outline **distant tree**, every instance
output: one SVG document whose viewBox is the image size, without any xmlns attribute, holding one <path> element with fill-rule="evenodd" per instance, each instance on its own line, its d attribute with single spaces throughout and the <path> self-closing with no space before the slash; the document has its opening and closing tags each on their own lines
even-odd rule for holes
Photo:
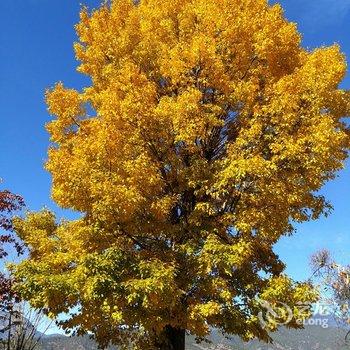
<svg viewBox="0 0 350 350">
<path fill-rule="evenodd" d="M 52 322 L 48 321 L 44 314 L 43 310 L 35 310 L 31 308 L 24 302 L 17 300 L 5 311 L 1 312 L 0 317 L 0 350 L 33 350 L 41 348 L 41 341 L 43 336 L 50 327 Z"/>
<path fill-rule="evenodd" d="M 8 254 L 6 247 L 6 245 L 13 245 L 18 254 L 23 253 L 23 247 L 16 238 L 13 232 L 12 218 L 12 214 L 21 209 L 24 205 L 23 198 L 6 190 L 2 190 L 0 193 L 0 260 L 4 266 L 4 259 Z M 18 299 L 17 293 L 12 290 L 12 280 L 4 272 L 0 272 L 0 312 L 6 309 L 9 303 Z"/>
<path fill-rule="evenodd" d="M 0 259 L 6 257 L 8 253 L 5 248 L 5 244 L 13 244 L 15 247 L 18 253 L 22 253 L 22 247 L 15 238 L 12 232 L 13 227 L 12 222 L 12 218 L 11 214 L 21 209 L 24 205 L 23 198 L 18 195 L 14 194 L 7 190 L 2 190 L 0 193 Z"/>
<path fill-rule="evenodd" d="M 324 249 L 315 253 L 311 258 L 311 265 L 313 272 L 314 284 L 318 284 L 322 294 L 327 301 L 328 306 L 329 316 L 334 318 L 337 323 L 343 328 L 346 327 L 348 328 L 350 324 L 350 265 L 344 266 L 336 262 L 329 251 Z M 345 336 L 346 343 L 350 346 L 350 329 Z"/>
<path fill-rule="evenodd" d="M 6 246 L 12 246 L 19 255 L 23 253 L 23 247 L 18 240 L 13 232 L 12 217 L 13 214 L 24 206 L 24 202 L 21 196 L 12 193 L 7 190 L 2 190 L 0 193 L 0 256 L 1 264 L 5 267 L 5 259 L 8 255 L 8 250 Z M 11 340 L 9 329 L 6 333 L 6 337 L 4 331 L 10 325 L 13 320 L 13 317 L 9 317 L 8 322 L 6 321 L 7 315 L 13 315 L 14 310 L 14 306 L 20 304 L 20 297 L 17 291 L 13 287 L 13 278 L 4 272 L 0 272 L 0 329 L 1 349 L 10 349 Z"/>
<path fill-rule="evenodd" d="M 346 70 L 345 60 L 337 45 L 308 51 L 300 46 L 301 39 L 295 25 L 285 19 L 280 5 L 270 5 L 264 0 L 143 0 L 136 4 L 129 0 L 111 0 L 92 13 L 83 8 L 77 30 L 79 41 L 74 47 L 81 64 L 78 70 L 91 78 L 91 85 L 81 92 L 66 88 L 60 83 L 46 94 L 49 112 L 58 118 L 46 125 L 52 142 L 46 166 L 53 178 L 52 196 L 59 206 L 81 212 L 80 219 L 58 223 L 54 214 L 48 211 L 33 213 L 15 223 L 17 233 L 29 248 L 30 256 L 15 268 L 22 295 L 36 307 L 45 307 L 51 315 L 68 314 L 62 326 L 80 334 L 91 333 L 103 347 L 110 342 L 145 349 L 184 349 L 185 331 L 205 339 L 213 325 L 227 334 L 236 334 L 246 340 L 255 337 L 269 341 L 268 332 L 277 329 L 278 323 L 270 319 L 262 325 L 259 319 L 259 298 L 273 306 L 283 302 L 291 306 L 294 317 L 288 326 L 299 327 L 297 318 L 307 316 L 296 305 L 316 300 L 315 293 L 308 283 L 295 283 L 283 273 L 285 266 L 272 249 L 279 238 L 293 232 L 293 223 L 316 219 L 331 208 L 325 199 L 316 192 L 343 167 L 349 148 L 349 129 L 342 119 L 349 114 L 349 93 L 338 88 Z"/>
</svg>

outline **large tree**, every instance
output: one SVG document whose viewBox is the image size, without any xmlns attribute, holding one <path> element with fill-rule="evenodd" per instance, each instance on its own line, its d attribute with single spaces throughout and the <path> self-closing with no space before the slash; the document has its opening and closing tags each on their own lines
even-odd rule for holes
<svg viewBox="0 0 350 350">
<path fill-rule="evenodd" d="M 272 248 L 280 237 L 293 233 L 293 223 L 316 219 L 331 207 L 317 191 L 343 167 L 349 145 L 349 130 L 342 118 L 349 114 L 349 93 L 338 88 L 346 70 L 345 60 L 337 45 L 308 51 L 301 46 L 301 38 L 294 24 L 285 19 L 280 5 L 270 5 L 264 0 L 143 0 L 137 3 L 130 0 L 117 0 L 102 4 L 96 11 L 82 10 L 77 30 L 79 42 L 75 44 L 76 57 L 81 63 L 77 70 L 91 77 L 91 85 L 80 91 L 66 88 L 60 83 L 46 93 L 49 112 L 56 117 L 47 127 L 52 142 L 46 167 L 53 177 L 52 196 L 58 205 L 81 213 L 80 219 L 58 223 L 53 213 L 46 211 L 31 214 L 16 223 L 17 232 L 29 248 L 30 256 L 16 268 L 22 294 L 36 307 L 45 307 L 51 316 L 66 313 L 62 326 L 80 333 L 92 332 L 102 347 L 109 342 L 155 349 L 183 349 L 185 331 L 200 337 L 206 337 L 212 326 L 247 339 L 254 337 L 269 340 L 268 331 L 276 329 L 277 323 L 270 319 L 262 324 L 259 320 L 259 298 L 275 306 L 281 301 L 289 304 L 295 316 L 288 326 L 297 327 L 296 318 L 307 315 L 295 305 L 315 300 L 315 294 L 308 284 L 292 282 L 284 273 L 284 265 Z"/>
</svg>

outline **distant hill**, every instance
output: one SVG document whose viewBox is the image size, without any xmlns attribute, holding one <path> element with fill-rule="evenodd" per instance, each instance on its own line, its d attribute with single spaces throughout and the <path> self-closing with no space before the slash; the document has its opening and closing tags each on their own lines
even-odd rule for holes
<svg viewBox="0 0 350 350">
<path fill-rule="evenodd" d="M 42 339 L 41 344 L 40 350 L 96 350 L 97 348 L 96 343 L 87 337 L 86 336 L 82 337 L 68 337 L 61 335 L 54 335 L 52 336 L 46 336 Z"/>
<path fill-rule="evenodd" d="M 256 341 L 252 341 L 248 343 L 243 343 L 239 338 L 235 337 L 231 339 L 226 339 L 220 333 L 213 331 L 211 338 L 212 344 L 201 343 L 196 345 L 195 339 L 189 335 L 186 340 L 186 350 L 254 350 L 345 350 L 350 350 L 350 345 L 346 346 L 344 339 L 346 332 L 345 330 L 333 327 L 326 328 L 322 328 L 318 326 L 307 326 L 302 330 L 293 330 L 282 328 L 277 332 L 272 335 L 274 340 L 273 344 L 267 344 Z M 62 335 L 51 335 L 43 338 L 40 350 L 96 350 L 97 346 L 92 340 L 87 337 L 66 337 Z"/>
</svg>

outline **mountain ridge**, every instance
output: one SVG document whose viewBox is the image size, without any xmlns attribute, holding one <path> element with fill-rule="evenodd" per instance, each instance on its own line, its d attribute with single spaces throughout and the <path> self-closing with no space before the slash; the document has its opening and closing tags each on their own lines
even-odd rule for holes
<svg viewBox="0 0 350 350">
<path fill-rule="evenodd" d="M 212 343 L 201 343 L 197 344 L 194 336 L 187 336 L 186 341 L 186 350 L 281 350 L 343 350 L 350 349 L 350 344 L 345 343 L 346 330 L 341 328 L 332 327 L 324 328 L 317 326 L 306 326 L 304 329 L 298 330 L 289 329 L 282 327 L 276 332 L 271 335 L 273 339 L 273 343 L 268 344 L 255 340 L 245 343 L 236 336 L 226 338 L 216 330 L 213 331 L 209 339 Z M 97 344 L 87 336 L 77 337 L 69 337 L 62 335 L 46 335 L 41 341 L 40 350 L 98 350 Z M 110 347 L 109 349 L 117 350 L 117 347 Z"/>
</svg>

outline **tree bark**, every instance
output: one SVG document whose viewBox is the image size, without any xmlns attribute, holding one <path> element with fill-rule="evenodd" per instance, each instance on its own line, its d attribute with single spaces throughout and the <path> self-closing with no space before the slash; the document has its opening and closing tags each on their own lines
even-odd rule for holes
<svg viewBox="0 0 350 350">
<path fill-rule="evenodd" d="M 171 326 L 167 325 L 164 329 L 162 334 L 160 338 L 156 343 L 155 345 L 157 350 L 185 350 L 185 330 L 183 329 L 175 328 Z"/>
</svg>

